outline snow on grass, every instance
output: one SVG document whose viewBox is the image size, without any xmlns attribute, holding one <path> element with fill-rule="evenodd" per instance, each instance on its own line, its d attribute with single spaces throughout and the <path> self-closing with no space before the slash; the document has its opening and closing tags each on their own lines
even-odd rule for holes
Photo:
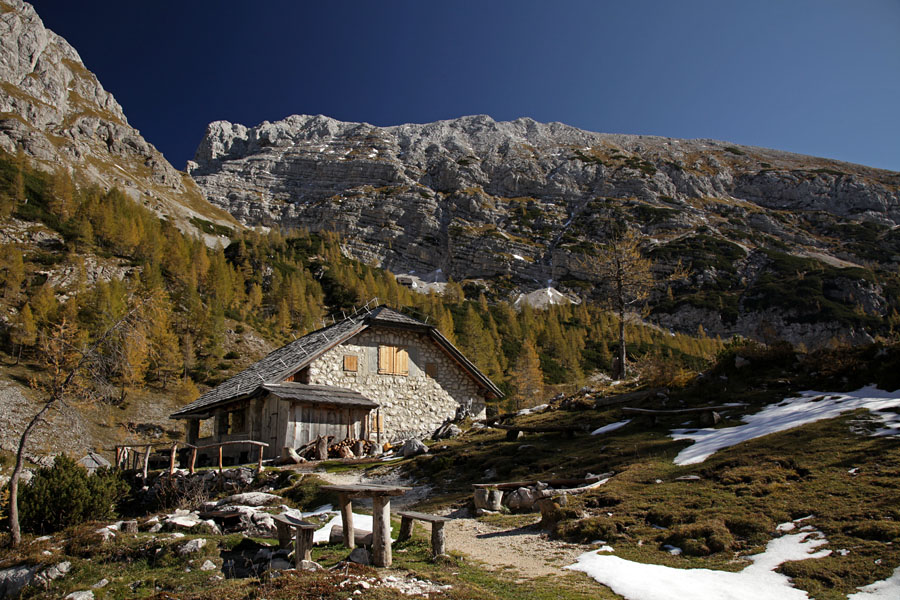
<svg viewBox="0 0 900 600">
<path fill-rule="evenodd" d="M 623 421 L 612 423 L 601 427 L 593 431 L 590 435 L 599 435 L 603 434 L 620 429 L 626 425 L 631 422 L 631 418 Z"/>
<path fill-rule="evenodd" d="M 900 567 L 896 568 L 891 577 L 887 579 L 859 588 L 859 592 L 849 595 L 847 600 L 895 600 L 900 597 Z"/>
<path fill-rule="evenodd" d="M 743 417 L 744 425 L 718 429 L 707 428 L 698 430 L 678 429 L 672 431 L 671 435 L 675 440 L 689 439 L 696 443 L 681 451 L 675 458 L 675 464 L 682 465 L 701 463 L 716 451 L 753 439 L 825 419 L 834 418 L 845 412 L 860 409 L 868 409 L 884 423 L 885 427 L 874 435 L 887 435 L 900 434 L 900 415 L 890 409 L 900 409 L 900 390 L 888 393 L 873 386 L 868 386 L 854 392 L 840 393 L 826 393 L 811 391 L 802 392 L 800 396 L 786 399 L 777 404 L 771 405 L 757 413 Z"/>
<path fill-rule="evenodd" d="M 800 534 L 782 536 L 771 541 L 763 553 L 749 557 L 753 564 L 738 572 L 719 571 L 707 569 L 681 569 L 660 565 L 637 563 L 614 556 L 601 556 L 594 552 L 588 552 L 578 557 L 576 564 L 564 567 L 571 570 L 582 571 L 628 600 L 713 600 L 808 599 L 807 592 L 791 587 L 789 577 L 774 571 L 782 562 L 819 558 L 830 555 L 830 550 L 814 550 L 828 542 L 817 533 L 809 532 Z"/>
</svg>

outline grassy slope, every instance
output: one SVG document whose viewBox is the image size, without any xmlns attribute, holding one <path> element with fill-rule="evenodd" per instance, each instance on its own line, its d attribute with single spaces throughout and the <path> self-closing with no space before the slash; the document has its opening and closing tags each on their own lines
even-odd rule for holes
<svg viewBox="0 0 900 600">
<path fill-rule="evenodd" d="M 834 553 L 825 559 L 787 563 L 781 569 L 816 598 L 842 598 L 860 586 L 888 577 L 900 562 L 900 508 L 896 501 L 900 487 L 900 441 L 859 434 L 869 428 L 865 411 L 858 412 L 757 439 L 716 453 L 701 465 L 674 466 L 673 457 L 689 443 L 673 441 L 667 434 L 687 421 L 684 415 L 652 424 L 649 419 L 636 419 L 626 427 L 605 436 L 567 438 L 554 434 L 533 434 L 516 441 L 506 441 L 503 431 L 487 430 L 433 445 L 432 455 L 418 458 L 408 466 L 413 473 L 433 481 L 444 497 L 432 499 L 432 505 L 462 501 L 471 495 L 471 483 L 487 481 L 485 470 L 495 469 L 497 481 L 573 476 L 613 471 L 617 474 L 607 484 L 555 511 L 545 524 L 557 535 L 576 541 L 608 540 L 623 558 L 674 566 L 739 570 L 748 564 L 739 557 L 762 551 L 779 523 L 814 514 L 806 523 L 824 532 Z M 701 382 L 672 394 L 668 407 L 706 405 L 738 400 L 749 403 L 748 413 L 801 389 L 850 390 L 873 381 L 888 389 L 896 388 L 896 369 L 900 348 L 862 349 L 798 358 L 784 350 L 750 353 L 751 366 L 737 369 L 731 355 Z M 521 423 L 586 424 L 598 426 L 628 418 L 618 407 L 601 410 L 557 410 L 518 419 Z M 682 556 L 672 556 L 660 547 L 667 543 L 686 549 Z M 739 414 L 733 414 L 719 426 L 736 424 Z M 677 477 L 696 474 L 701 480 L 679 481 Z"/>
</svg>

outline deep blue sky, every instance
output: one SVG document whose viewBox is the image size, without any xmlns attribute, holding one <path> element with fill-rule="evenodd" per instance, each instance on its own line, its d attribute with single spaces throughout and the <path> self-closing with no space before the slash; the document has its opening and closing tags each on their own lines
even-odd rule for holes
<svg viewBox="0 0 900 600">
<path fill-rule="evenodd" d="M 568 1 L 500 0 L 320 1 L 272 0 L 256 2 L 221 0 L 133 2 L 129 0 L 34 0 L 44 24 L 66 38 L 122 105 L 129 121 L 179 169 L 192 156 L 208 122 L 221 119 L 253 125 L 295 114 L 323 114 L 339 119 L 383 125 L 429 121 L 483 113 L 502 121 L 526 115 L 540 121 L 559 121 L 593 131 L 717 139 L 793 151 L 900 170 L 900 0 L 720 0 Z"/>
</svg>

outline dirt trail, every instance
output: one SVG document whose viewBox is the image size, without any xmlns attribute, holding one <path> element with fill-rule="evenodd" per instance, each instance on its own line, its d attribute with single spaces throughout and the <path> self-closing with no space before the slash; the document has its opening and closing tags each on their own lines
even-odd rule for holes
<svg viewBox="0 0 900 600">
<path fill-rule="evenodd" d="M 562 567 L 574 563 L 577 556 L 589 550 L 588 546 L 576 545 L 548 539 L 537 526 L 540 517 L 536 514 L 534 523 L 527 526 L 510 529 L 494 527 L 471 518 L 455 518 L 445 526 L 448 549 L 460 551 L 494 569 L 505 568 L 515 569 L 523 579 L 562 574 Z"/>
<path fill-rule="evenodd" d="M 591 549 L 590 546 L 570 544 L 550 539 L 536 526 L 541 516 L 535 515 L 532 523 L 525 526 L 512 528 L 498 527 L 462 515 L 458 512 L 447 515 L 453 518 L 445 527 L 447 549 L 461 552 L 492 569 L 514 569 L 523 580 L 550 575 L 560 575 L 564 566 L 574 563 L 577 556 Z M 361 482 L 406 485 L 412 485 L 402 480 L 396 471 L 380 474 L 373 478 L 363 478 L 361 472 L 350 472 L 341 473 L 319 473 L 318 475 L 334 484 L 348 484 Z M 392 508 L 411 505 L 427 497 L 430 490 L 427 486 L 415 486 L 407 494 L 392 499 Z"/>
</svg>

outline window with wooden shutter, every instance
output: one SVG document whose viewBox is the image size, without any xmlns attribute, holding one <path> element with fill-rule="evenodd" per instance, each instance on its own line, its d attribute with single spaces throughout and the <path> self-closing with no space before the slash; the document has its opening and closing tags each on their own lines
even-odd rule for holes
<svg viewBox="0 0 900 600">
<path fill-rule="evenodd" d="M 358 372 L 358 357 L 355 355 L 345 355 L 343 358 L 343 367 L 344 371 L 353 372 Z"/>
<path fill-rule="evenodd" d="M 403 375 L 408 375 L 409 371 L 409 360 L 406 348 L 385 345 L 379 346 L 378 361 L 378 374 Z"/>
<path fill-rule="evenodd" d="M 425 364 L 425 372 L 428 377 L 435 378 L 437 377 L 437 370 L 438 372 L 437 363 L 430 362 Z"/>
</svg>

